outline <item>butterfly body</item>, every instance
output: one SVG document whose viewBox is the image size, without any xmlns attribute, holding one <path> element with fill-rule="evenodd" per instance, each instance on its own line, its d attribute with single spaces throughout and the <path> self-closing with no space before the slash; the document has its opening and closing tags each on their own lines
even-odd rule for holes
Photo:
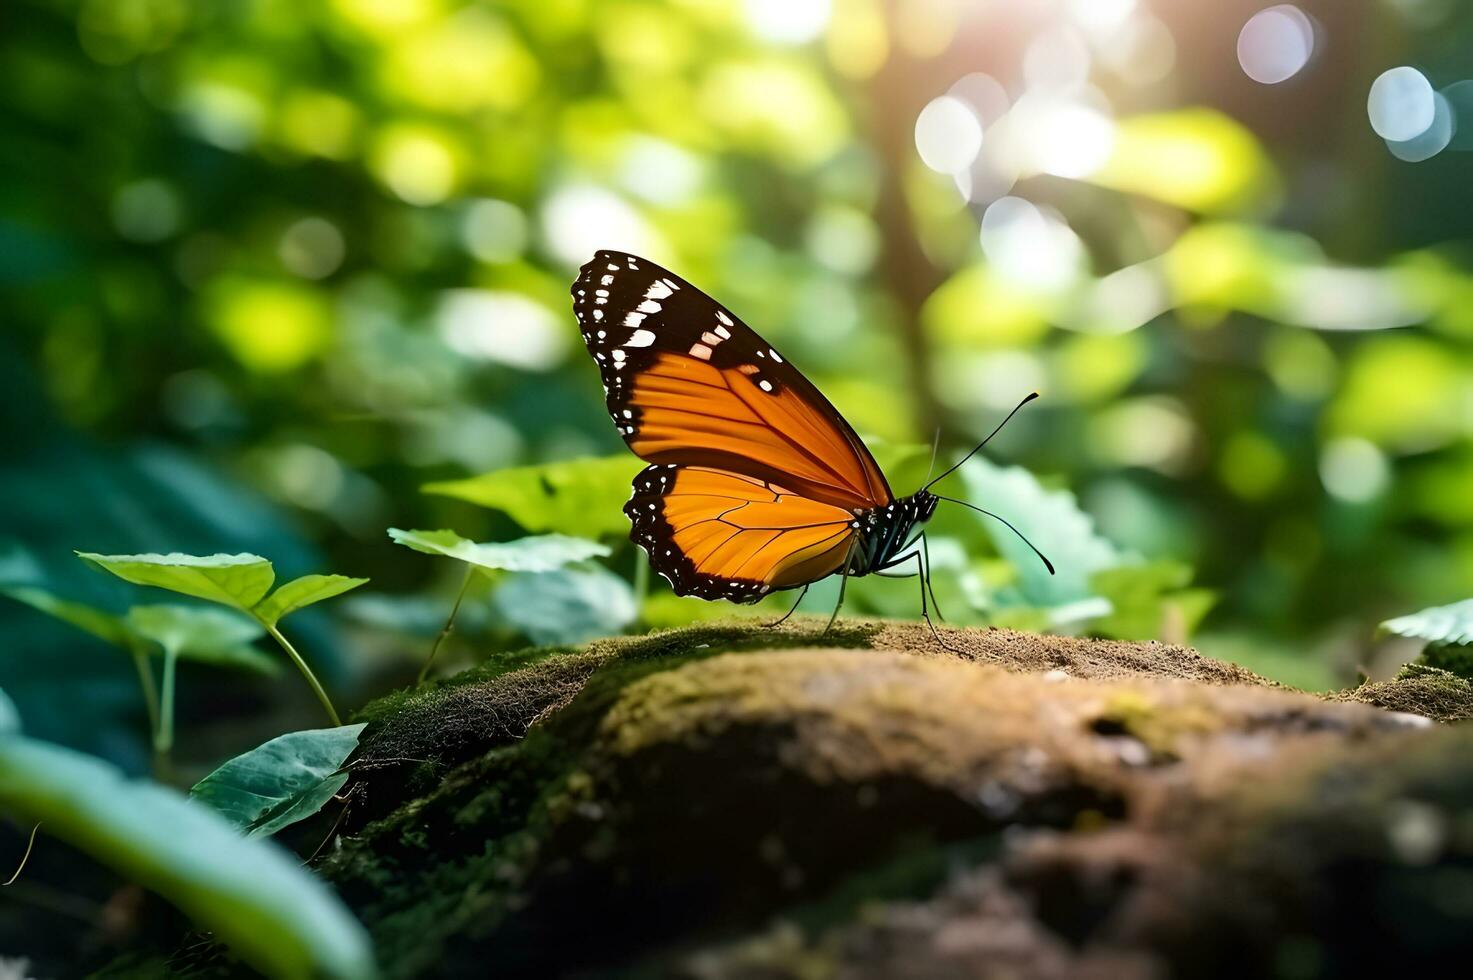
<svg viewBox="0 0 1473 980">
<path fill-rule="evenodd" d="M 861 576 L 891 567 L 906 559 L 906 553 L 913 542 L 912 533 L 922 527 L 934 513 L 939 498 L 923 490 L 909 497 L 901 498 L 884 507 L 873 508 L 856 516 L 859 532 L 855 553 L 850 562 L 848 575 Z"/>
</svg>

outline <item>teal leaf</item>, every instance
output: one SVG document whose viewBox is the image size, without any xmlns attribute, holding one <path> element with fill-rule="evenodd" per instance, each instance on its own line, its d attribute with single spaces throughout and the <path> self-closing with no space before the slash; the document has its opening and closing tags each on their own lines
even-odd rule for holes
<svg viewBox="0 0 1473 980">
<path fill-rule="evenodd" d="M 965 499 L 1008 520 L 1055 564 L 1056 574 L 1051 576 L 1036 555 L 1003 524 L 988 516 L 971 512 L 990 536 L 999 553 L 1015 567 L 1022 604 L 1042 608 L 1063 606 L 1095 597 L 1089 581 L 1096 572 L 1125 563 L 1131 559 L 1096 531 L 1092 519 L 1082 510 L 1072 492 L 1046 490 L 1033 475 L 1019 467 L 999 467 L 977 456 L 960 469 L 967 491 Z"/>
<path fill-rule="evenodd" d="M 0 587 L 1 593 L 116 646 L 128 648 L 135 639 L 126 623 L 119 617 L 107 611 L 81 603 L 63 599 L 46 590 L 30 586 Z"/>
<path fill-rule="evenodd" d="M 41 823 L 43 831 L 88 854 L 121 875 L 161 895 L 235 951 L 244 962 L 268 976 L 295 980 L 317 977 L 356 980 L 376 975 L 367 934 L 330 889 L 300 865 L 296 857 L 268 840 L 244 838 L 218 813 L 158 784 L 127 780 L 120 771 L 96 758 L 21 736 L 0 737 L 0 807 L 22 821 Z"/>
<path fill-rule="evenodd" d="M 104 555 L 78 552 L 78 556 L 89 563 L 134 584 L 152 586 L 234 607 L 246 611 L 256 605 L 265 595 L 274 581 L 274 572 L 268 560 L 252 554 L 197 556 L 179 554 Z"/>
<path fill-rule="evenodd" d="M 422 553 L 454 558 L 482 569 L 518 572 L 548 572 L 595 557 L 607 557 L 610 553 L 609 547 L 587 539 L 558 534 L 537 535 L 501 543 L 475 543 L 449 530 L 405 530 L 390 528 L 387 533 L 395 542 Z"/>
<path fill-rule="evenodd" d="M 352 578 L 340 575 L 311 574 L 303 576 L 281 586 L 273 594 L 256 605 L 252 612 L 263 622 L 273 626 L 290 613 L 304 607 L 347 592 L 368 582 L 368 578 Z"/>
<path fill-rule="evenodd" d="M 500 617 L 539 644 L 572 644 L 619 632 L 635 619 L 637 611 L 631 587 L 625 581 L 602 567 L 563 569 L 546 573 L 517 575 L 498 587 L 493 596 L 493 602 Z"/>
<path fill-rule="evenodd" d="M 349 775 L 341 769 L 358 744 L 358 737 L 366 725 L 358 724 L 334 728 L 293 732 L 273 739 L 223 764 L 193 787 L 191 797 L 216 809 L 248 837 L 268 835 L 318 812 L 341 788 Z"/>
<path fill-rule="evenodd" d="M 427 484 L 423 489 L 428 493 L 448 496 L 504 512 L 530 533 L 557 531 L 581 537 L 596 538 L 627 533 L 629 524 L 621 508 L 631 495 L 631 480 L 646 464 L 629 454 L 610 457 L 590 458 L 500 470 L 467 479 Z"/>
<path fill-rule="evenodd" d="M 243 668 L 273 675 L 280 670 L 279 661 L 251 644 L 265 632 L 258 623 L 232 611 L 208 607 L 158 604 L 131 607 L 124 621 L 133 631 L 156 644 L 165 651 L 180 658 L 219 666 Z"/>
<path fill-rule="evenodd" d="M 4 691 L 0 688 L 0 735 L 16 734 L 21 730 L 21 726 L 19 714 L 13 702 Z"/>
<path fill-rule="evenodd" d="M 1441 644 L 1473 644 L 1473 599 L 1468 599 L 1448 605 L 1428 608 L 1414 613 L 1385 621 L 1381 625 L 1381 630 L 1393 634 Z"/>
</svg>

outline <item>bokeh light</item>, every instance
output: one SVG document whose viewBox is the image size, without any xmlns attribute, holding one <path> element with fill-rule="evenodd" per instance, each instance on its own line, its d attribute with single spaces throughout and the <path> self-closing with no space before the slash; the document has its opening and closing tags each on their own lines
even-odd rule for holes
<svg viewBox="0 0 1473 980">
<path fill-rule="evenodd" d="M 570 332 L 559 317 L 545 306 L 518 293 L 491 290 L 453 289 L 442 294 L 435 318 L 437 332 L 449 347 L 467 357 L 497 362 L 526 370 L 547 370 L 557 365 L 571 349 Z"/>
<path fill-rule="evenodd" d="M 164 180 L 148 179 L 131 183 L 120 189 L 114 197 L 111 211 L 114 225 L 124 238 L 138 242 L 157 242 L 171 237 L 179 228 L 182 218 L 182 208 L 178 193 Z"/>
<path fill-rule="evenodd" d="M 1385 455 L 1372 443 L 1362 438 L 1346 437 L 1329 441 L 1321 452 L 1319 463 L 1320 476 L 1326 490 L 1335 497 L 1350 503 L 1363 503 L 1374 499 L 1382 493 L 1390 481 L 1390 472 Z"/>
<path fill-rule="evenodd" d="M 660 252 L 654 234 L 638 211 L 622 198 L 604 189 L 589 185 L 573 185 L 560 188 L 553 192 L 543 206 L 540 223 L 543 238 L 552 254 L 568 266 L 575 268 L 595 251 L 601 248 L 617 249 L 641 255 L 649 255 Z"/>
<path fill-rule="evenodd" d="M 1061 177 L 1080 179 L 1097 172 L 1109 159 L 1114 146 L 1115 128 L 1112 120 L 1104 111 L 1080 102 L 1060 101 L 1040 108 L 1030 125 L 1032 163 L 1038 171 Z"/>
<path fill-rule="evenodd" d="M 342 263 L 345 253 L 345 244 L 342 234 L 334 224 L 320 217 L 308 217 L 294 223 L 285 230 L 278 246 L 278 255 L 283 265 L 289 271 L 306 279 L 321 279 L 332 274 Z"/>
<path fill-rule="evenodd" d="M 1315 27 L 1309 17 L 1293 4 L 1283 4 L 1257 12 L 1244 24 L 1237 41 L 1237 56 L 1243 70 L 1251 79 L 1264 84 L 1277 84 L 1295 76 L 1308 64 L 1315 50 Z"/>
<path fill-rule="evenodd" d="M 921 159 L 930 169 L 943 174 L 955 174 L 969 167 L 981 149 L 983 141 L 983 130 L 980 122 L 968 104 L 950 95 L 934 99 L 920 112 L 915 125 L 915 144 Z"/>
<path fill-rule="evenodd" d="M 528 242 L 528 223 L 523 211 L 511 202 L 495 199 L 479 199 L 471 202 L 465 210 L 461 225 L 461 237 L 467 251 L 482 263 L 504 263 L 513 261 L 523 254 Z"/>
<path fill-rule="evenodd" d="M 1436 113 L 1435 93 L 1428 79 L 1416 69 L 1406 65 L 1385 71 L 1373 82 L 1368 96 L 1367 109 L 1372 129 L 1382 138 L 1391 142 L 1404 142 L 1419 136 L 1432 126 Z"/>
<path fill-rule="evenodd" d="M 814 40 L 820 36 L 828 23 L 831 11 L 831 0 L 744 0 L 745 13 L 754 33 L 760 38 L 777 43 L 798 44 Z"/>
<path fill-rule="evenodd" d="M 1028 201 L 1018 197 L 1004 197 L 993 202 L 987 207 L 981 222 L 981 244 L 988 261 L 1003 275 L 1022 285 L 1046 291 L 1058 291 L 1073 285 L 1082 271 L 1085 255 L 1080 239 L 1059 216 L 1044 211 Z"/>
</svg>

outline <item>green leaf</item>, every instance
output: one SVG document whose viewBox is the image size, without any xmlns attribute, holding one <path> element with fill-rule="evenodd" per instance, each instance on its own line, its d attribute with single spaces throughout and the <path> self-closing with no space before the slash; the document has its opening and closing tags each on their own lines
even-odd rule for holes
<svg viewBox="0 0 1473 980">
<path fill-rule="evenodd" d="M 195 556 L 179 554 L 104 555 L 76 552 L 83 560 L 134 584 L 157 587 L 248 611 L 263 598 L 274 580 L 274 573 L 269 560 L 250 554 Z"/>
<path fill-rule="evenodd" d="M 516 627 L 534 642 L 539 644 L 576 643 L 619 632 L 636 618 L 637 610 L 631 588 L 625 581 L 601 566 L 587 569 L 563 569 L 546 573 L 517 575 L 498 587 L 493 596 L 493 603 L 502 619 Z"/>
<path fill-rule="evenodd" d="M 220 814 L 155 783 L 127 780 L 119 770 L 93 757 L 21 736 L 0 737 L 0 808 L 22 820 L 41 823 L 43 832 L 62 840 L 173 903 L 196 923 L 233 948 L 243 961 L 268 976 L 298 980 L 321 976 L 353 980 L 376 975 L 367 934 L 325 884 L 300 866 L 298 858 L 269 841 L 243 838 Z"/>
<path fill-rule="evenodd" d="M 449 530 L 418 531 L 390 528 L 387 533 L 397 543 L 423 553 L 454 558 L 482 569 L 518 572 L 548 572 L 594 557 L 604 557 L 610 554 L 609 547 L 587 539 L 560 534 L 537 535 L 501 543 L 475 543 Z"/>
<path fill-rule="evenodd" d="M 127 625 L 138 634 L 179 658 L 228 667 L 240 667 L 268 674 L 280 672 L 277 659 L 251 645 L 264 631 L 259 624 L 236 613 L 220 609 L 169 604 L 133 606 L 125 618 Z"/>
<path fill-rule="evenodd" d="M 1057 571 L 1052 576 L 1025 543 L 1000 522 L 988 516 L 971 512 L 986 530 L 998 550 L 1018 571 L 1018 589 L 1024 604 L 1036 607 L 1056 607 L 1095 597 L 1089 581 L 1096 572 L 1121 565 L 1131 559 L 1095 531 L 1093 520 L 1081 510 L 1072 492 L 1045 490 L 1033 475 L 1018 467 L 999 467 L 977 456 L 960 469 L 967 491 L 966 500 L 1008 520 L 1052 561 Z M 943 501 L 940 508 L 952 506 Z"/>
<path fill-rule="evenodd" d="M 0 587 L 0 592 L 35 609 L 67 623 L 111 644 L 125 648 L 129 647 L 135 638 L 126 623 L 119 617 L 109 612 L 84 604 L 63 599 L 43 589 L 27 586 Z"/>
<path fill-rule="evenodd" d="M 0 688 L 0 735 L 17 734 L 21 729 L 19 714 L 13 702 L 4 691 Z"/>
<path fill-rule="evenodd" d="M 1174 638 L 1188 637 L 1216 599 L 1209 590 L 1187 588 L 1192 580 L 1192 568 L 1178 561 L 1162 560 L 1149 563 L 1126 565 L 1097 572 L 1090 581 L 1095 591 L 1110 602 L 1111 612 L 1091 624 L 1090 631 L 1109 638 L 1136 640 L 1163 639 L 1169 634 Z"/>
<path fill-rule="evenodd" d="M 1430 643 L 1455 644 L 1473 644 L 1473 599 L 1467 599 L 1453 604 L 1429 608 L 1404 616 L 1385 621 L 1380 626 L 1381 630 L 1397 635 L 1425 640 Z"/>
<path fill-rule="evenodd" d="M 610 457 L 589 458 L 496 471 L 468 479 L 434 483 L 424 486 L 424 492 L 452 497 L 504 512 L 530 533 L 556 531 L 587 538 L 626 534 L 630 525 L 621 508 L 631 495 L 631 481 L 645 464 L 629 454 Z"/>
<path fill-rule="evenodd" d="M 357 745 L 364 723 L 333 728 L 294 732 L 274 738 L 222 765 L 192 788 L 191 797 L 216 809 L 249 837 L 268 835 L 318 812 L 347 780 L 348 774 L 340 770 Z"/>
<path fill-rule="evenodd" d="M 368 578 L 351 578 L 346 576 L 314 574 L 303 576 L 281 586 L 272 595 L 255 606 L 252 612 L 267 624 L 274 625 L 283 617 L 301 608 L 352 590 L 368 582 Z"/>
</svg>

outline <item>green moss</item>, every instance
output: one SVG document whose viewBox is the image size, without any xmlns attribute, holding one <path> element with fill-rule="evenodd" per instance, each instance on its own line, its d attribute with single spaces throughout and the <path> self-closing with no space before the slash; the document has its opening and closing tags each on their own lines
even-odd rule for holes
<svg viewBox="0 0 1473 980">
<path fill-rule="evenodd" d="M 1091 723 L 1092 731 L 1102 735 L 1124 735 L 1136 739 L 1146 746 L 1158 762 L 1176 758 L 1178 742 L 1182 737 L 1207 733 L 1221 727 L 1226 720 L 1225 715 L 1208 704 L 1195 700 L 1166 704 L 1146 691 L 1128 689 L 1112 695 Z"/>
<path fill-rule="evenodd" d="M 1426 646 L 1419 660 L 1422 665 L 1452 673 L 1466 680 L 1473 681 L 1473 644 L 1430 643 Z"/>
<path fill-rule="evenodd" d="M 1366 683 L 1331 697 L 1338 699 L 1374 705 L 1387 710 L 1423 716 L 1440 722 L 1453 722 L 1473 718 L 1473 683 L 1449 671 L 1417 663 L 1406 666 L 1398 677 L 1390 681 Z"/>
</svg>

